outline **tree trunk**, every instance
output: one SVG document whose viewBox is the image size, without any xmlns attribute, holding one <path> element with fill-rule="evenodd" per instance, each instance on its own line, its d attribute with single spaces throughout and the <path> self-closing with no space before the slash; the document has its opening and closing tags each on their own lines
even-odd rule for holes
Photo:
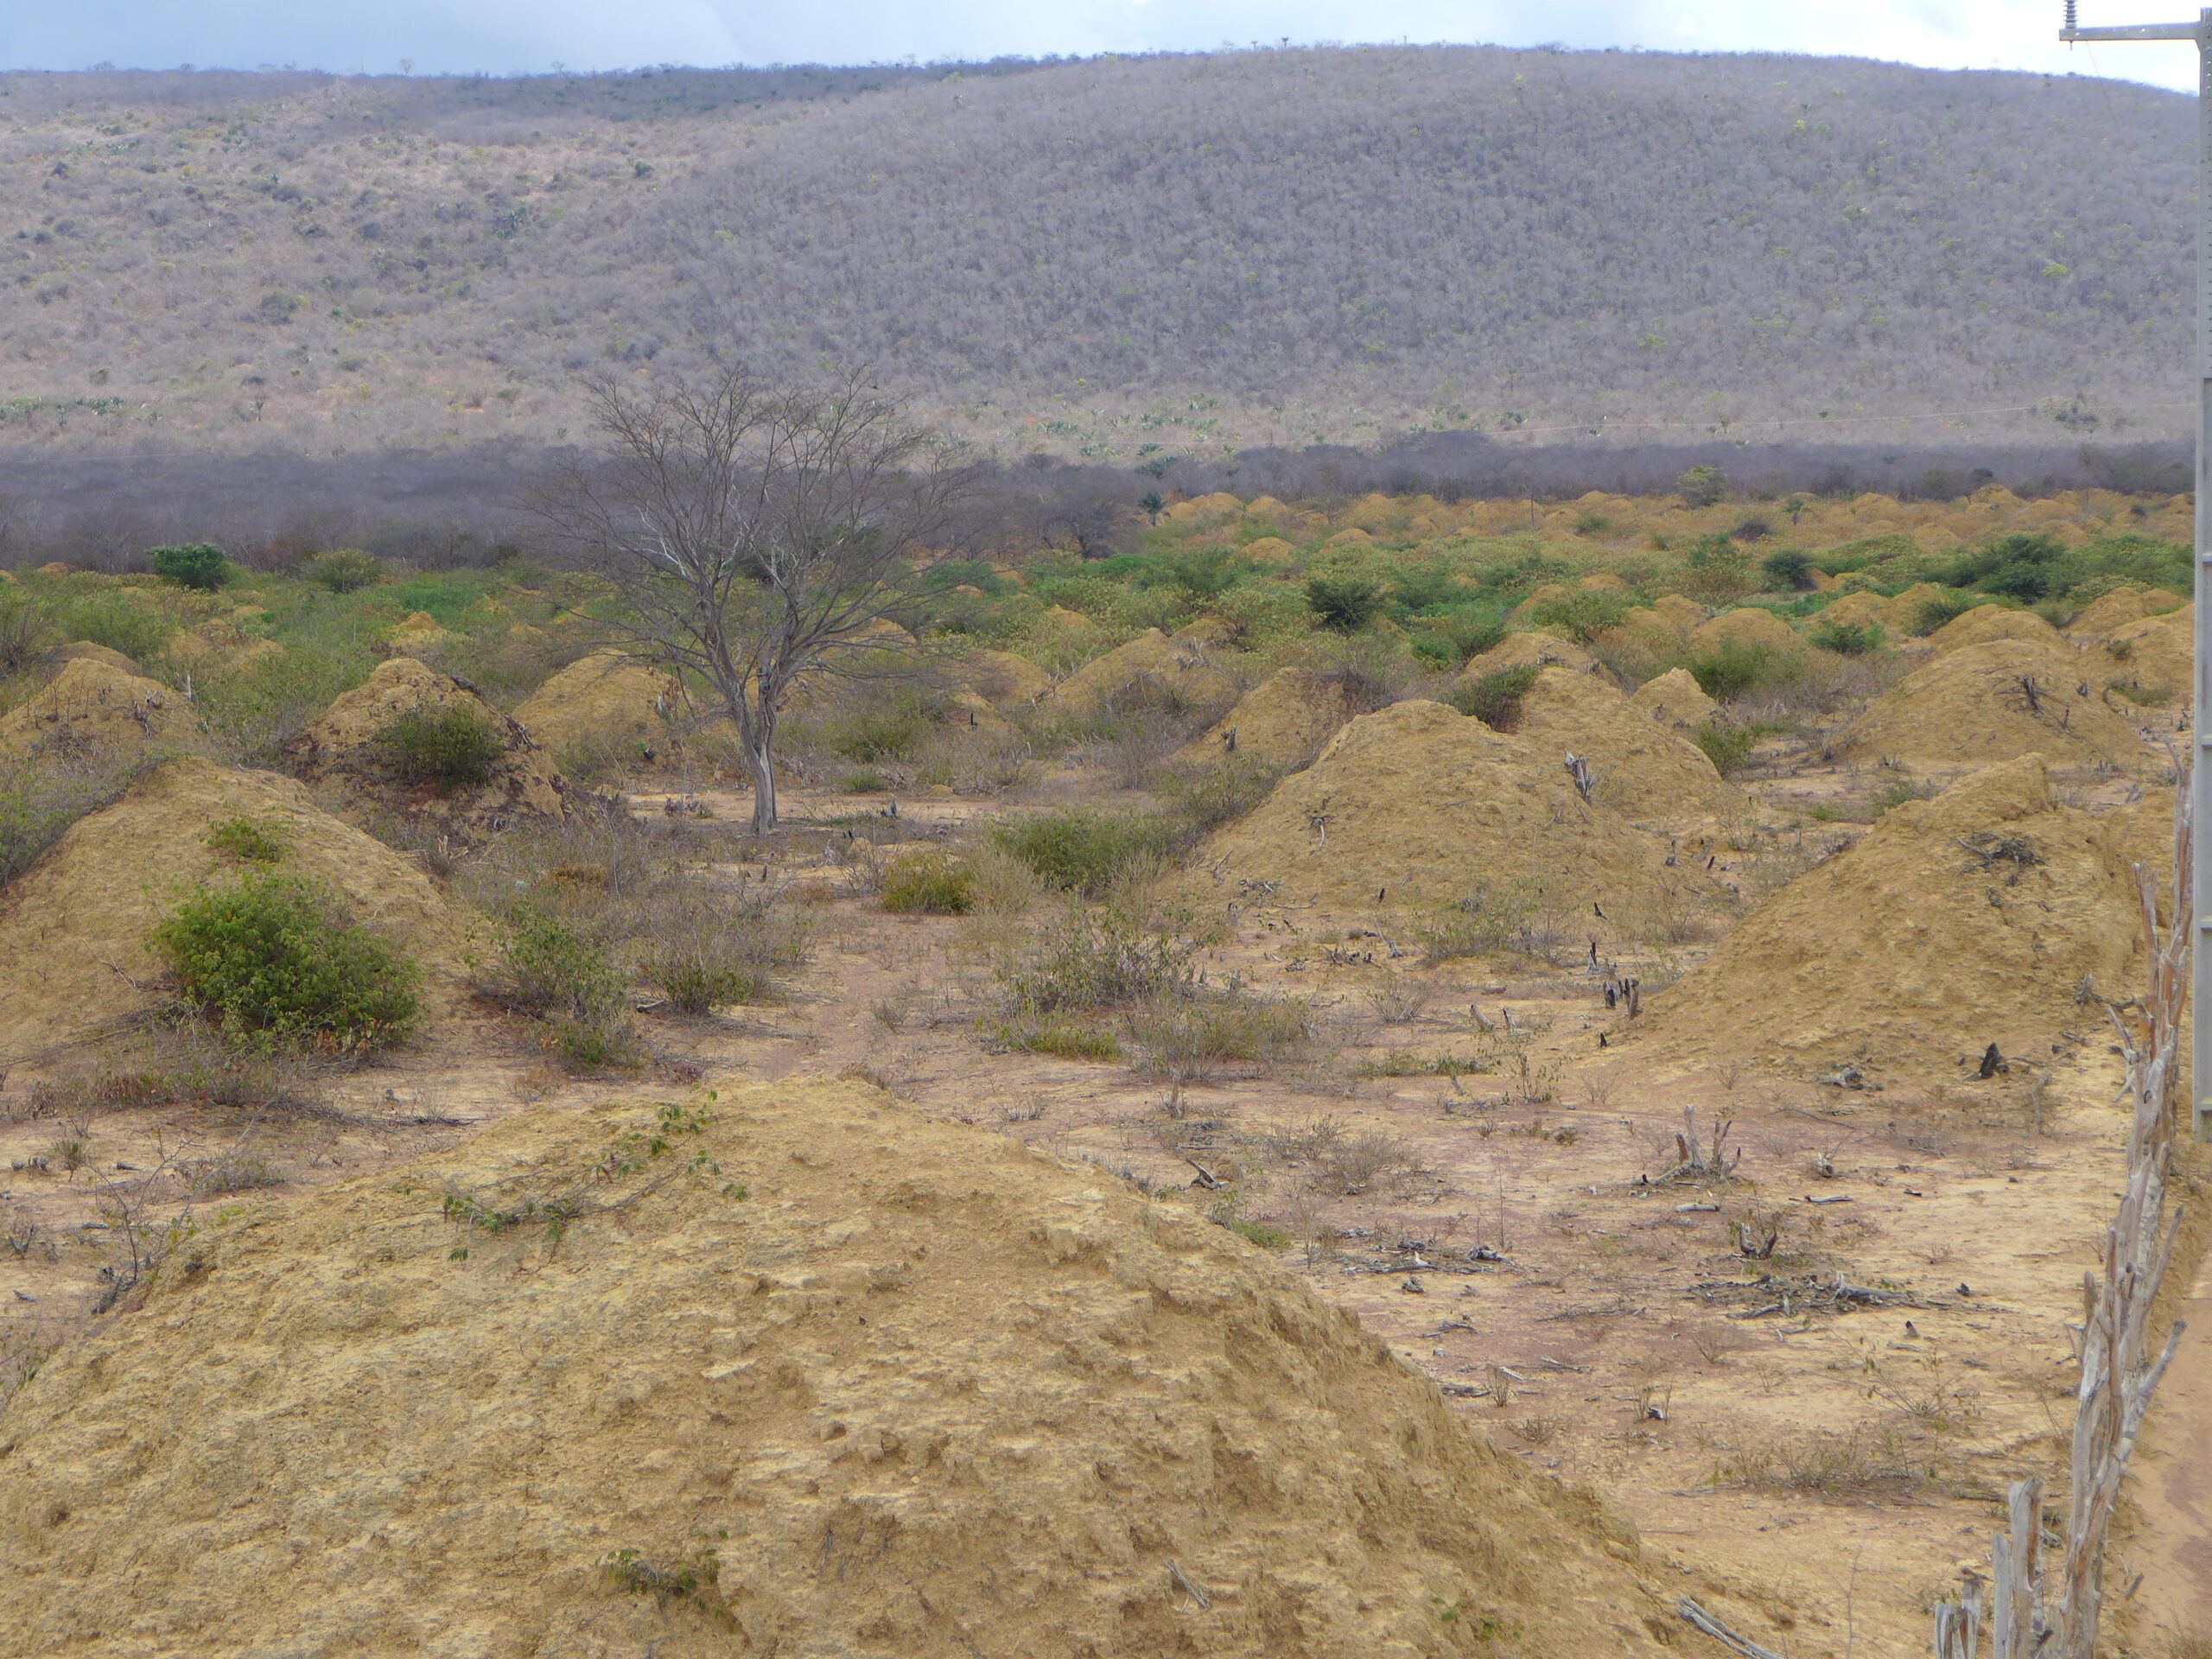
<svg viewBox="0 0 2212 1659">
<path fill-rule="evenodd" d="M 777 828 L 779 818 L 772 758 L 772 728 L 762 728 L 747 746 L 746 760 L 753 779 L 753 798 L 751 832 L 758 836 Z"/>
</svg>

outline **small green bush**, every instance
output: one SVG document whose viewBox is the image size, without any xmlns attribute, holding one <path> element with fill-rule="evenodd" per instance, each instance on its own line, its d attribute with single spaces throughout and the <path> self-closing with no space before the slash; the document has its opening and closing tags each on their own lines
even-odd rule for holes
<svg viewBox="0 0 2212 1659">
<path fill-rule="evenodd" d="M 847 760 L 865 764 L 904 758 L 911 753 L 925 731 L 928 722 L 918 708 L 903 706 L 853 714 L 832 723 L 826 735 L 830 748 Z"/>
<path fill-rule="evenodd" d="M 46 759 L 20 763 L 0 762 L 0 885 L 14 880 L 78 820 L 116 798 L 130 779 L 137 763 L 123 764 L 115 757 L 95 754 L 77 759 Z"/>
<path fill-rule="evenodd" d="M 251 863 L 270 866 L 283 860 L 287 850 L 284 842 L 264 823 L 241 815 L 213 826 L 204 838 L 214 851 Z"/>
<path fill-rule="evenodd" d="M 601 1020 L 616 1012 L 621 1001 L 622 981 L 603 944 L 587 929 L 564 919 L 533 901 L 524 901 L 511 910 L 493 990 L 510 1005 L 542 1016 Z"/>
<path fill-rule="evenodd" d="M 49 639 L 53 622 L 37 600 L 19 583 L 9 582 L 0 585 L 0 676 L 11 675 L 29 665 Z"/>
<path fill-rule="evenodd" d="M 999 971 L 1020 1009 L 1028 1015 L 1139 1007 L 1187 993 L 1196 984 L 1197 942 L 1170 931 L 1147 928 L 1109 910 L 1099 915 L 1076 912 L 1024 963 Z"/>
<path fill-rule="evenodd" d="M 1230 1215 L 1217 1217 L 1220 1224 L 1262 1249 L 1280 1249 L 1287 1246 L 1291 1241 L 1290 1235 L 1281 1229 L 1257 1221 Z"/>
<path fill-rule="evenodd" d="M 1160 780 L 1159 788 L 1195 832 L 1202 833 L 1242 817 L 1267 798 L 1281 774 L 1279 768 L 1242 753 L 1230 754 L 1214 765 L 1168 773 Z"/>
<path fill-rule="evenodd" d="M 888 786 L 885 775 L 874 766 L 861 766 L 847 771 L 839 779 L 838 786 L 841 792 L 848 794 L 866 794 L 883 792 Z"/>
<path fill-rule="evenodd" d="M 141 603 L 125 593 L 110 590 L 81 594 L 56 607 L 56 620 L 61 637 L 70 641 L 83 640 L 103 645 L 142 662 L 158 655 L 173 629 L 168 621 L 149 604 Z"/>
<path fill-rule="evenodd" d="M 1727 498 L 1731 486 L 1723 470 L 1713 465 L 1700 464 L 1687 469 L 1676 479 L 1676 489 L 1687 505 L 1695 509 L 1713 506 Z"/>
<path fill-rule="evenodd" d="M 1870 622 L 1852 623 L 1837 620 L 1829 620 L 1818 624 L 1809 632 L 1808 639 L 1813 645 L 1847 656 L 1860 656 L 1879 650 L 1886 642 L 1886 633 L 1879 624 Z"/>
<path fill-rule="evenodd" d="M 203 890 L 186 901 L 153 931 L 149 943 L 173 968 L 183 995 L 234 1045 L 263 1048 L 305 1045 L 345 1052 L 377 1047 L 404 1035 L 419 1022 L 418 971 L 390 942 L 350 922 L 337 898 L 296 878 L 255 874 L 230 887 Z"/>
<path fill-rule="evenodd" d="M 880 904 L 887 912 L 901 914 L 967 914 L 974 906 L 974 873 L 965 861 L 940 849 L 909 851 L 897 859 L 885 874 L 880 888 Z"/>
<path fill-rule="evenodd" d="M 1375 616 L 1382 605 L 1383 594 L 1379 584 L 1365 577 L 1349 574 L 1319 574 L 1307 577 L 1303 586 L 1308 607 L 1322 626 L 1341 632 L 1357 632 Z"/>
<path fill-rule="evenodd" d="M 1960 615 L 1989 601 L 1985 596 L 1961 591 L 1950 591 L 1923 601 L 1910 626 L 1912 634 L 1923 637 L 1933 633 Z"/>
<path fill-rule="evenodd" d="M 1129 1022 L 1131 1035 L 1149 1074 L 1181 1082 L 1206 1081 L 1230 1063 L 1268 1061 L 1304 1042 L 1310 1034 L 1310 1011 L 1302 1001 L 1267 999 L 1236 993 L 1175 996 L 1163 999 L 1134 1014 Z"/>
<path fill-rule="evenodd" d="M 1541 673 L 1540 664 L 1526 664 L 1477 677 L 1452 687 L 1446 699 L 1463 714 L 1479 719 L 1497 731 L 1510 733 L 1518 728 L 1522 700 Z"/>
<path fill-rule="evenodd" d="M 375 746 L 407 782 L 433 784 L 442 789 L 480 785 L 486 781 L 505 749 L 500 735 L 486 717 L 469 707 L 458 705 L 411 709 L 398 715 L 375 735 Z"/>
<path fill-rule="evenodd" d="M 1723 639 L 1685 659 L 1684 665 L 1707 695 L 1720 702 L 1729 701 L 1748 691 L 1787 677 L 1790 664 L 1770 645 L 1736 639 Z"/>
<path fill-rule="evenodd" d="M 1724 776 L 1741 770 L 1748 762 L 1758 735 L 1751 728 L 1715 721 L 1699 728 L 1694 734 L 1694 741 Z"/>
<path fill-rule="evenodd" d="M 1617 588 L 1580 589 L 1541 600 L 1530 607 L 1528 620 L 1536 626 L 1556 630 L 1581 643 L 1589 644 L 1623 622 L 1634 602 L 1631 595 Z"/>
<path fill-rule="evenodd" d="M 327 552 L 308 562 L 299 573 L 307 580 L 339 594 L 349 594 L 385 582 L 388 572 L 383 560 L 360 549 L 342 549 Z"/>
<path fill-rule="evenodd" d="M 1176 840 L 1173 824 L 1158 815 L 1079 807 L 1026 815 L 994 827 L 990 834 L 998 844 L 1049 884 L 1095 897 L 1141 860 L 1166 856 Z"/>
<path fill-rule="evenodd" d="M 1774 590 L 1787 593 L 1801 591 L 1810 588 L 1811 556 L 1802 550 L 1783 547 L 1768 554 L 1760 562 L 1760 568 Z"/>
<path fill-rule="evenodd" d="M 147 551 L 156 575 L 190 589 L 218 590 L 229 581 L 232 572 L 231 562 L 221 549 L 212 544 L 200 543 L 152 548 Z"/>
<path fill-rule="evenodd" d="M 1079 1019 L 1064 1014 L 1020 1017 L 1000 1024 L 990 1032 L 991 1046 L 1001 1050 L 1013 1050 L 1088 1061 L 1115 1061 L 1123 1057 L 1121 1044 L 1111 1033 Z"/>
</svg>

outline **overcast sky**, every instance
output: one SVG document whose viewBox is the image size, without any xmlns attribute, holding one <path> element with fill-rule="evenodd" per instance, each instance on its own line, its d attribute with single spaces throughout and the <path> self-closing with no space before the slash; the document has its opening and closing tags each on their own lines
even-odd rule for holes
<svg viewBox="0 0 2212 1659">
<path fill-rule="evenodd" d="M 2183 44 L 2063 48 L 2056 40 L 2061 0 L 372 0 L 367 4 L 302 6 L 296 0 L 0 0 L 0 67 L 18 68 L 298 66 L 340 72 L 545 72 L 679 63 L 859 62 L 1198 49 L 1262 41 L 1450 41 L 1854 54 L 1940 67 L 2067 70 L 2192 87 L 2196 54 Z M 2082 0 L 2083 24 L 2180 21 L 2196 13 L 2171 0 Z"/>
</svg>

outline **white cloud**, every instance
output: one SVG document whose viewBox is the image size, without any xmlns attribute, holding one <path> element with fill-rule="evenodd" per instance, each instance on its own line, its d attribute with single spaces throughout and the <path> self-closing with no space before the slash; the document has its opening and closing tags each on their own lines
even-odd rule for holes
<svg viewBox="0 0 2212 1659">
<path fill-rule="evenodd" d="M 1440 41 L 1722 51 L 1775 51 L 1886 58 L 1947 68 L 2016 68 L 2103 75 L 2193 87 L 2195 59 L 2185 45 L 2064 47 L 2056 41 L 2060 0 L 1866 0 L 1855 4 L 1777 4 L 1774 0 L 404 0 L 325 10 L 283 0 L 12 0 L 0 16 L 0 65 L 31 67 L 289 63 L 340 71 L 392 71 L 407 60 L 419 71 L 543 71 L 559 62 L 576 70 L 664 62 L 856 62 L 1211 48 L 1225 42 Z M 2084 23 L 2165 21 L 2158 0 L 2084 0 Z"/>
</svg>

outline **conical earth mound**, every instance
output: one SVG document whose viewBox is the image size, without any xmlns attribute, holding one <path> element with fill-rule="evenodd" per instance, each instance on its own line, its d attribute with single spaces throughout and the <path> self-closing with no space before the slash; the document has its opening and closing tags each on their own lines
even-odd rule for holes
<svg viewBox="0 0 2212 1659">
<path fill-rule="evenodd" d="M 1134 700 L 1170 701 L 1191 707 L 1229 703 L 1238 695 L 1235 680 L 1209 660 L 1205 647 L 1194 641 L 1172 639 L 1155 627 L 1090 662 L 1056 687 L 1039 705 L 1046 716 L 1085 715 Z"/>
<path fill-rule="evenodd" d="M 1287 667 L 1277 671 L 1247 693 L 1213 727 L 1179 751 L 1176 759 L 1187 764 L 1217 761 L 1233 753 L 1255 758 L 1274 766 L 1294 765 L 1313 756 L 1357 710 L 1351 692 L 1343 679 L 1309 668 Z"/>
<path fill-rule="evenodd" d="M 296 774 L 352 811 L 397 813 L 465 837 L 482 836 L 524 816 L 564 817 L 566 786 L 549 754 L 517 721 L 496 709 L 465 683 L 410 658 L 393 657 L 380 664 L 365 683 L 341 696 L 286 742 L 284 753 Z M 480 782 L 442 785 L 411 778 L 393 759 L 383 741 L 403 715 L 465 710 L 493 734 L 499 748 Z"/>
<path fill-rule="evenodd" d="M 1581 799 L 1560 760 L 1440 703 L 1409 699 L 1350 721 L 1309 767 L 1283 780 L 1254 811 L 1217 832 L 1197 854 L 1199 890 L 1227 902 L 1318 905 L 1325 915 L 1365 917 L 1450 906 L 1510 889 L 1519 902 L 1567 910 L 1601 904 L 1615 917 L 1699 889 L 1692 869 L 1664 866 L 1662 843 L 1637 830 L 1611 806 Z"/>
<path fill-rule="evenodd" d="M 1666 1606 L 1636 1584 L 1633 1536 L 1595 1498 L 1529 1476 L 1458 1423 L 1433 1386 L 1255 1249 L 1187 1210 L 984 1132 L 929 1122 L 864 1085 L 797 1081 L 743 1088 L 695 1110 L 648 1099 L 517 1113 L 445 1153 L 217 1223 L 170 1255 L 145 1295 L 56 1354 L 10 1406 L 0 1518 L 11 1567 L 0 1651 L 85 1656 L 417 1654 L 499 1659 L 547 1655 L 1249 1656 L 1254 1659 L 1490 1654 L 1504 1630 L 1522 1656 L 1658 1655 Z"/>
<path fill-rule="evenodd" d="M 2038 613 L 1986 603 L 1961 613 L 1927 638 L 1929 646 L 1938 652 L 1999 639 L 2015 639 L 2050 647 L 2063 647 L 2065 638 Z"/>
<path fill-rule="evenodd" d="M 207 839 L 211 830 L 234 818 L 248 818 L 283 849 L 275 869 L 342 893 L 356 920 L 396 940 L 424 968 L 433 1010 L 461 995 L 467 914 L 443 898 L 415 861 L 318 808 L 298 782 L 274 773 L 236 770 L 194 756 L 168 761 L 137 781 L 119 800 L 81 819 L 0 898 L 0 1055 L 22 1058 L 86 1036 L 159 1004 L 162 969 L 145 942 L 160 920 L 198 885 L 247 873 Z"/>
<path fill-rule="evenodd" d="M 1560 759 L 1571 752 L 1587 761 L 1595 779 L 1594 798 L 1633 819 L 1682 819 L 1726 812 L 1742 806 L 1740 793 L 1724 782 L 1704 751 L 1646 713 L 1597 676 L 1559 665 L 1543 667 L 1520 700 L 1513 735 L 1538 753 Z"/>
<path fill-rule="evenodd" d="M 0 753 L 71 755 L 99 752 L 132 753 L 196 733 L 200 721 L 181 694 L 143 675 L 119 654 L 92 646 L 70 655 L 50 680 L 0 721 Z"/>
<path fill-rule="evenodd" d="M 2094 662 L 2063 645 L 2001 638 L 1942 652 L 1898 682 L 1843 733 L 1839 747 L 1846 757 L 1864 761 L 1896 760 L 1923 766 L 1980 766 L 2037 752 L 2055 761 L 2131 760 L 2143 752 L 2139 721 L 2121 712 Z"/>
<path fill-rule="evenodd" d="M 554 674 L 514 710 L 516 719 L 539 745 L 557 757 L 580 752 L 621 766 L 648 766 L 670 760 L 677 741 L 676 718 L 681 714 L 681 691 L 672 677 L 626 653 L 605 650 L 586 656 Z"/>
<path fill-rule="evenodd" d="M 2004 1054 L 2045 1059 L 2061 1030 L 2097 1032 L 2102 1013 L 2077 1001 L 2084 981 L 2113 995 L 2126 984 L 2139 937 L 2131 865 L 2152 838 L 2122 813 L 2094 814 L 2054 804 L 2042 756 L 2030 755 L 1962 779 L 1935 799 L 1892 808 L 1861 841 L 1783 887 L 1726 936 L 1707 960 L 1648 1003 L 1642 1037 L 1664 1051 L 1755 1062 L 1792 1071 L 1850 1060 L 1882 1066 L 1944 1066 L 1996 1042 Z"/>
</svg>

